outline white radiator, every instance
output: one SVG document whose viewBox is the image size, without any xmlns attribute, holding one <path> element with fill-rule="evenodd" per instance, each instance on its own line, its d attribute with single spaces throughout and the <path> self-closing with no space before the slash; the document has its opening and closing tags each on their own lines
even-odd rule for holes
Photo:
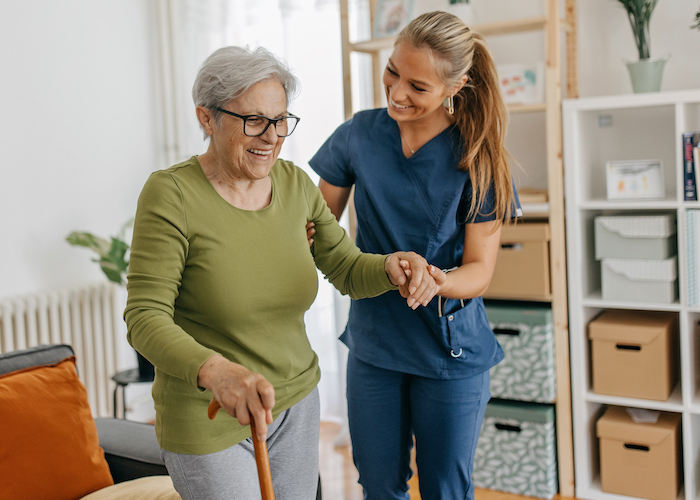
<svg viewBox="0 0 700 500">
<path fill-rule="evenodd" d="M 86 388 L 93 416 L 111 416 L 113 411 L 112 391 L 115 385 L 110 377 L 122 368 L 124 347 L 126 343 L 126 330 L 122 317 L 124 306 L 124 290 L 108 281 L 76 288 L 50 291 L 7 299 L 0 301 L 0 354 L 43 344 L 70 344 L 75 352 L 79 376 Z"/>
</svg>

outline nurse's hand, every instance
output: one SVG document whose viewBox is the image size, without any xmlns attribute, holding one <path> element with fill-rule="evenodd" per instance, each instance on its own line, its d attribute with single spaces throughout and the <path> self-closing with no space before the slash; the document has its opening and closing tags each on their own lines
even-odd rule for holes
<svg viewBox="0 0 700 500">
<path fill-rule="evenodd" d="M 307 234 L 307 239 L 310 247 L 311 245 L 312 247 L 313 241 L 314 243 L 313 236 L 316 232 L 315 227 L 315 223 L 312 221 L 308 221 L 305 227 Z"/>
<path fill-rule="evenodd" d="M 432 265 L 427 265 L 427 273 L 434 281 L 434 285 L 427 288 L 428 293 L 424 295 L 424 299 L 421 303 L 424 307 L 430 302 L 435 295 L 439 295 L 441 287 L 445 284 L 447 280 L 446 273 L 440 269 Z M 406 275 L 410 280 L 412 274 L 411 263 L 406 260 L 401 260 L 400 264 Z M 406 285 L 398 287 L 403 298 L 408 298 L 410 303 L 410 294 Z"/>
<path fill-rule="evenodd" d="M 408 306 L 415 310 L 421 305 L 426 306 L 437 293 L 439 289 L 439 285 L 435 277 L 432 277 L 428 269 L 429 265 L 423 257 L 413 252 L 395 252 L 387 257 L 385 261 L 385 270 L 391 281 L 394 285 L 398 285 L 402 297 L 407 298 L 407 302 Z M 405 272 L 408 268 L 409 272 Z"/>
<path fill-rule="evenodd" d="M 264 376 L 250 371 L 241 365 L 227 360 L 223 356 L 217 355 L 208 359 L 201 367 L 198 374 L 198 386 L 212 390 L 214 397 L 228 414 L 237 419 L 241 425 L 249 425 L 254 418 L 259 439 L 265 443 L 268 425 L 272 423 L 272 412 L 275 402 L 274 388 Z"/>
</svg>

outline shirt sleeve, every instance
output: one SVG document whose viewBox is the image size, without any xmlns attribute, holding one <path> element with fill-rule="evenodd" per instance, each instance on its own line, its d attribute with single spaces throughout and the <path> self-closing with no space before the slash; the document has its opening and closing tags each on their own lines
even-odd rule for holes
<svg viewBox="0 0 700 500">
<path fill-rule="evenodd" d="M 457 211 L 457 220 L 458 224 L 467 224 L 491 221 L 496 219 L 495 208 L 495 194 L 493 184 L 490 184 L 482 206 L 476 210 L 474 214 L 469 214 L 472 198 L 474 195 L 474 190 L 470 179 L 467 178 Z M 522 210 L 516 189 L 513 187 L 514 198 L 511 213 L 511 220 L 522 216 Z"/>
<path fill-rule="evenodd" d="M 140 194 L 134 224 L 127 285 L 128 297 L 124 315 L 128 330 L 128 339 L 132 346 L 160 370 L 186 381 L 196 388 L 199 369 L 204 362 L 216 352 L 203 346 L 174 322 L 175 302 L 178 296 L 189 247 L 186 216 L 181 193 L 172 176 L 166 172 L 156 172 L 149 178 Z"/>
<path fill-rule="evenodd" d="M 383 267 L 387 255 L 366 253 L 361 252 L 346 232 L 339 224 L 325 202 L 320 190 L 312 182 L 303 171 L 304 180 L 304 187 L 310 210 L 310 220 L 314 220 L 316 232 L 312 249 L 316 266 L 324 275 L 342 294 L 346 294 L 355 299 L 374 297 L 390 290 L 399 289 L 391 283 Z"/>
<path fill-rule="evenodd" d="M 355 181 L 355 175 L 353 171 L 349 153 L 349 144 L 352 128 L 352 118 L 338 127 L 335 131 L 326 141 L 312 158 L 309 163 L 312 169 L 324 180 L 335 186 L 342 187 L 349 187 L 353 185 Z"/>
</svg>

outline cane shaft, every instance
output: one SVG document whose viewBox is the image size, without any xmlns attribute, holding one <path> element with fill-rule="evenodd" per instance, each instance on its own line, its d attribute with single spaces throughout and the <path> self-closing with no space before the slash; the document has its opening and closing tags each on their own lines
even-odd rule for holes
<svg viewBox="0 0 700 500">
<path fill-rule="evenodd" d="M 272 482 L 270 465 L 267 446 L 267 442 L 259 440 L 256 431 L 255 423 L 251 419 L 251 424 L 252 438 L 254 446 L 255 456 L 258 474 L 262 497 L 262 500 L 274 500 L 275 498 Z"/>
<path fill-rule="evenodd" d="M 271 472 L 267 446 L 266 442 L 259 440 L 256 430 L 254 420 L 251 419 L 251 424 L 252 438 L 256 463 L 261 491 L 262 500 L 275 500 L 274 492 L 272 484 Z M 216 399 L 212 399 L 208 408 L 208 413 L 209 419 L 214 419 L 221 406 Z"/>
</svg>

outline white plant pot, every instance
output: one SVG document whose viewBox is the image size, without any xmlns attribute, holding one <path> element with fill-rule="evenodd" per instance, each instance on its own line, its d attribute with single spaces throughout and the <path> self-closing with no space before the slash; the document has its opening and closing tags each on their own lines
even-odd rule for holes
<svg viewBox="0 0 700 500">
<path fill-rule="evenodd" d="M 664 67 L 669 57 L 665 58 L 640 60 L 635 62 L 626 62 L 629 71 L 634 93 L 656 92 L 660 91 Z"/>
</svg>

